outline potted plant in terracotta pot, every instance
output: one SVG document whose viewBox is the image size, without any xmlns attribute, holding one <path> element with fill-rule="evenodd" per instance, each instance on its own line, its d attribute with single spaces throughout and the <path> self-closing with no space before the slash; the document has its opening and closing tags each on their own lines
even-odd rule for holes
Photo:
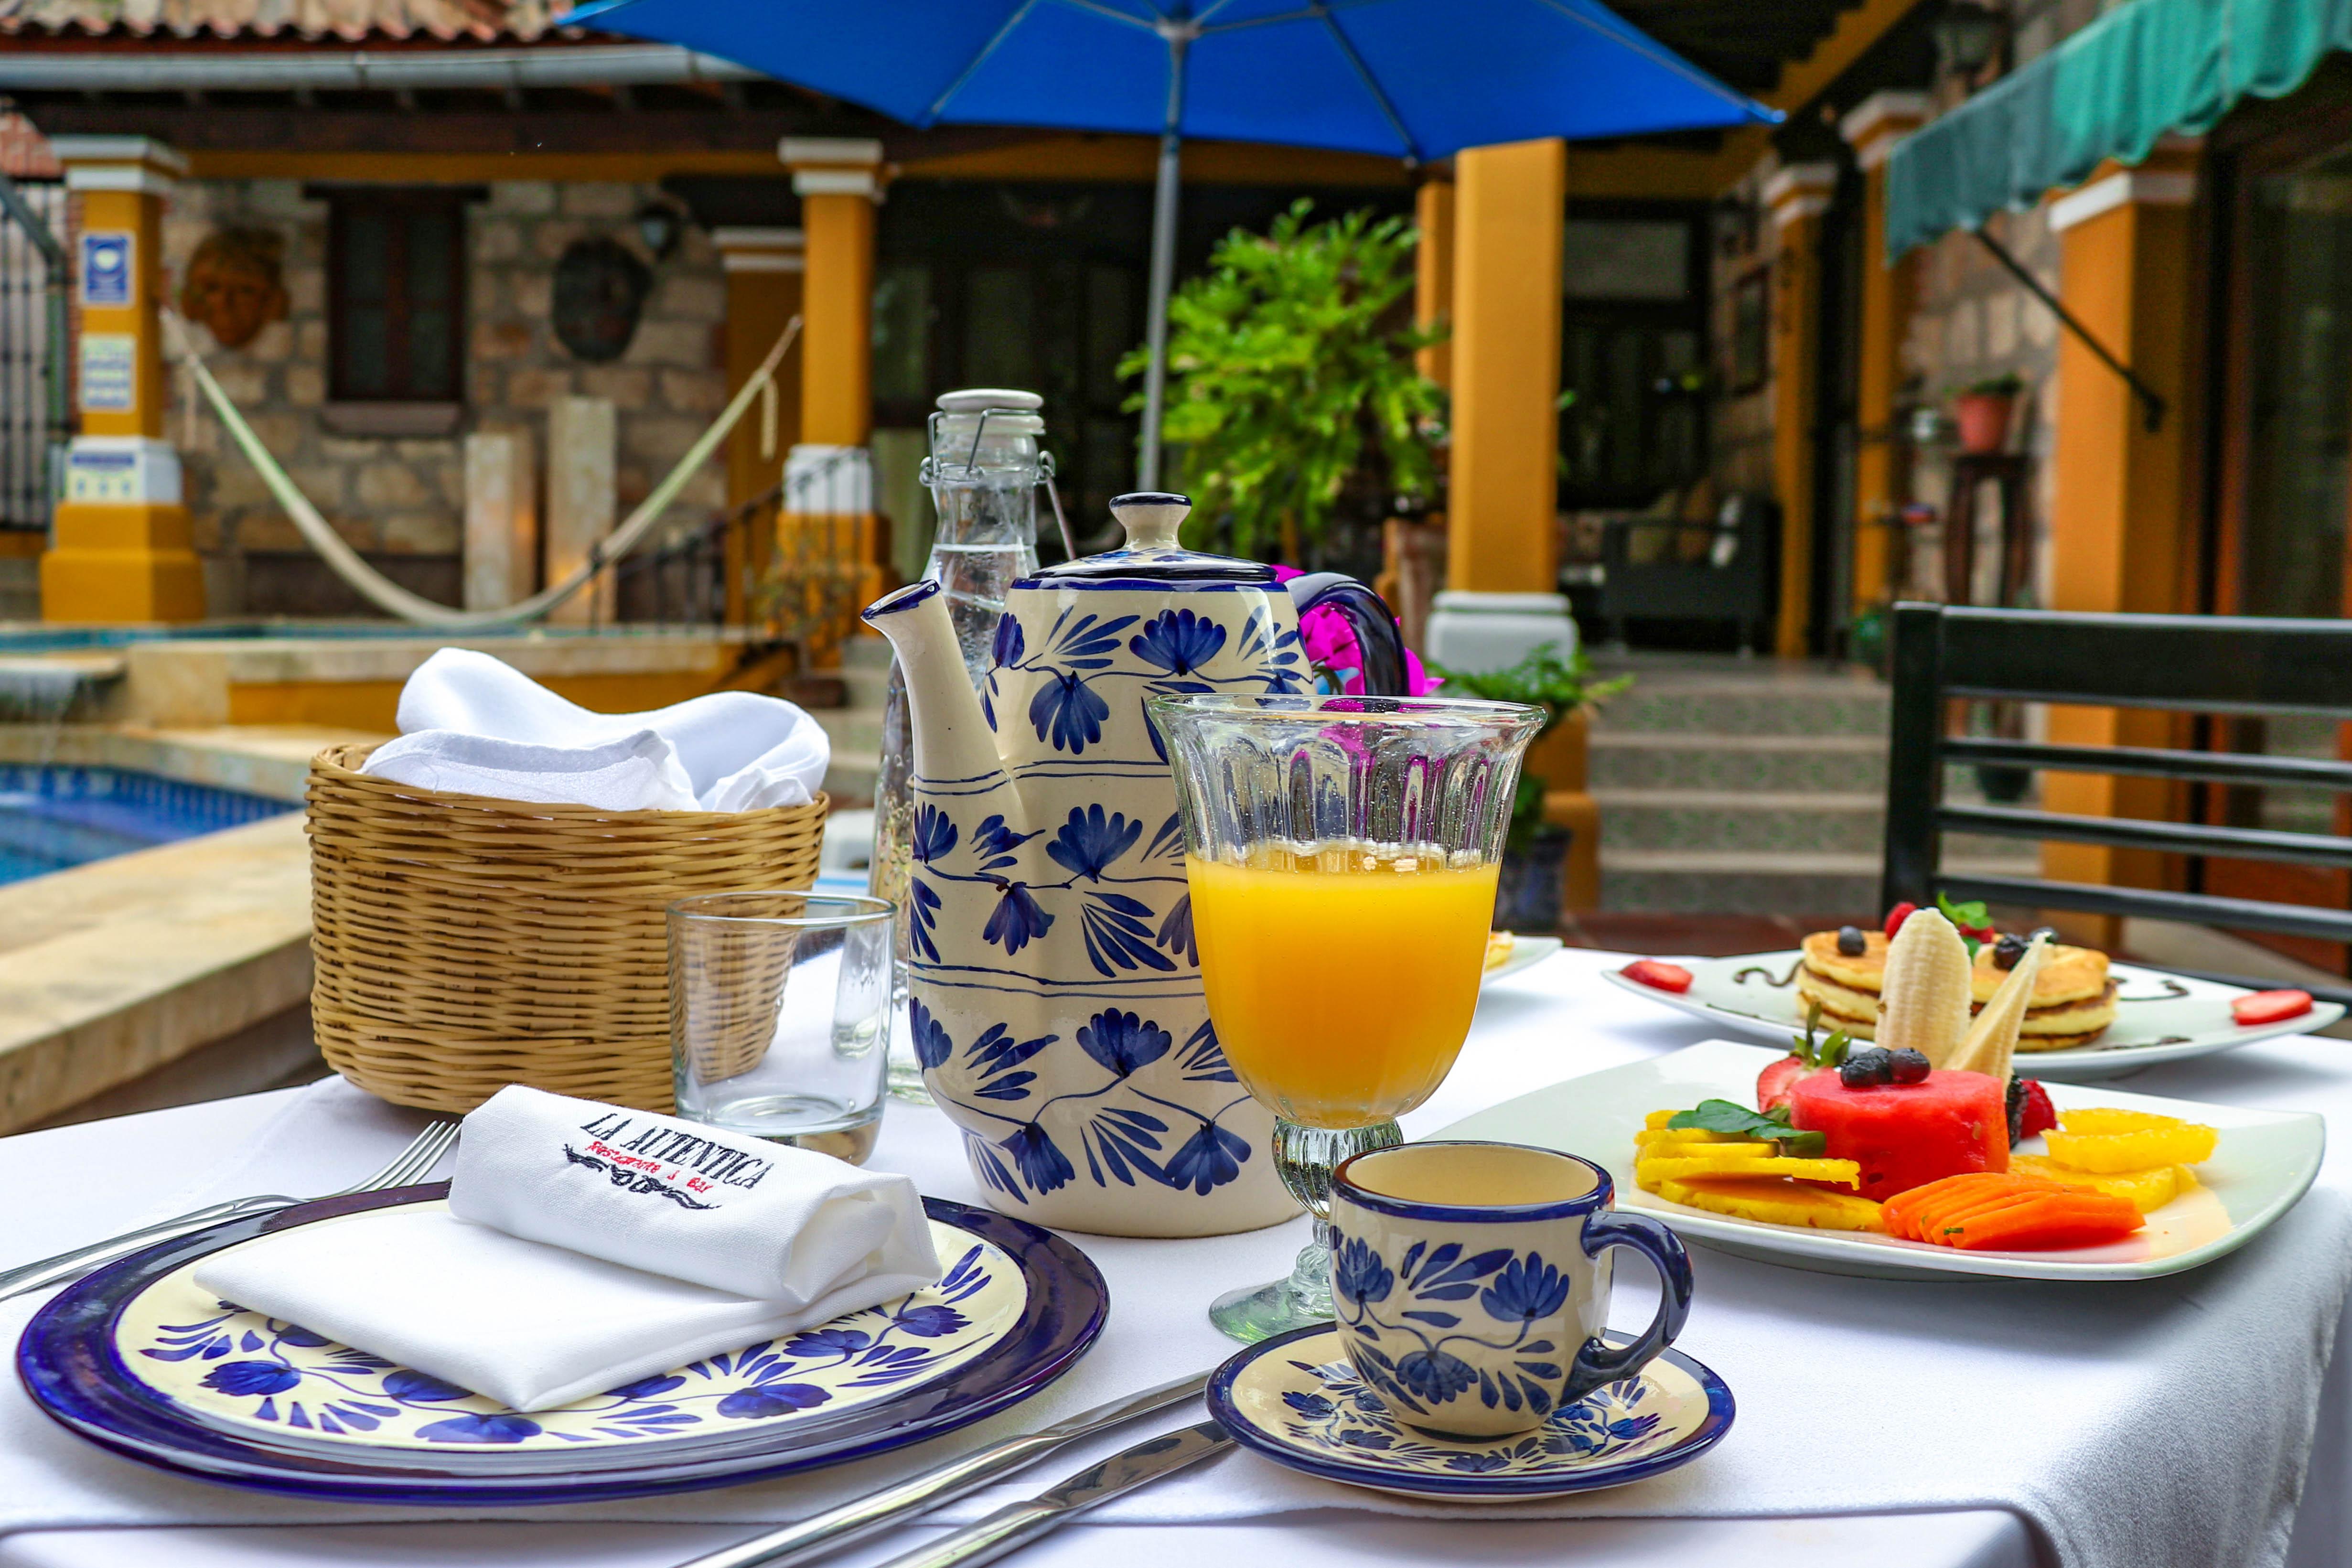
<svg viewBox="0 0 2352 1568">
<path fill-rule="evenodd" d="M 1523 772 L 1519 779 L 1499 878 L 1495 923 L 1498 929 L 1536 933 L 1557 933 L 1561 922 L 1563 879 L 1572 832 L 1544 818 L 1547 780 Z M 1564 720 L 1581 708 L 1595 705 L 1630 686 L 1631 677 L 1596 682 L 1583 650 L 1563 658 L 1557 644 L 1546 643 L 1507 669 L 1481 672 L 1442 669 L 1444 695 L 1534 705 L 1543 710 L 1546 719 L 1530 750 Z"/>
<path fill-rule="evenodd" d="M 1996 454 L 2005 448 L 2015 404 L 2024 386 L 2021 378 L 2013 374 L 2005 374 L 1969 384 L 1955 396 L 1953 408 L 1961 450 L 1969 455 Z"/>
</svg>

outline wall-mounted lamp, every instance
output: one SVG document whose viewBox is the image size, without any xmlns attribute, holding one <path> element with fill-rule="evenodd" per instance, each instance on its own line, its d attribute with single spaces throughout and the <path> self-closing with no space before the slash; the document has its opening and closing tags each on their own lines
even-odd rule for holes
<svg viewBox="0 0 2352 1568">
<path fill-rule="evenodd" d="M 677 249 L 683 236 L 686 218 L 677 209 L 665 203 L 649 202 L 640 207 L 635 217 L 634 224 L 638 237 L 647 250 L 658 260 L 666 260 Z"/>
<path fill-rule="evenodd" d="M 1950 0 L 1930 27 L 1942 70 L 1972 77 L 1993 58 L 2001 43 L 2007 23 L 2002 13 L 1971 0 Z"/>
</svg>

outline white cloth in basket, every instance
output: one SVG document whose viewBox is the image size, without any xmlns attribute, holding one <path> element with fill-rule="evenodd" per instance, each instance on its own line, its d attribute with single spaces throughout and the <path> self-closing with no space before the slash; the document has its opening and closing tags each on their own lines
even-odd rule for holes
<svg viewBox="0 0 2352 1568">
<path fill-rule="evenodd" d="M 751 692 L 719 692 L 646 713 L 595 714 L 562 698 L 496 658 L 473 650 L 445 647 L 425 661 L 405 682 L 396 715 L 403 738 L 378 749 L 361 771 L 410 784 L 516 800 L 587 804 L 605 809 L 691 809 L 732 811 L 806 804 L 821 786 L 830 758 L 829 737 L 814 718 L 793 703 Z"/>
<path fill-rule="evenodd" d="M 715 1354 L 900 1298 L 937 1279 L 940 1270 L 920 1201 L 908 1177 L 859 1170 L 834 1158 L 656 1115 L 509 1086 L 466 1118 L 447 1207 L 409 1206 L 300 1226 L 224 1251 L 197 1268 L 197 1283 L 222 1298 L 526 1411 L 556 1407 Z"/>
</svg>

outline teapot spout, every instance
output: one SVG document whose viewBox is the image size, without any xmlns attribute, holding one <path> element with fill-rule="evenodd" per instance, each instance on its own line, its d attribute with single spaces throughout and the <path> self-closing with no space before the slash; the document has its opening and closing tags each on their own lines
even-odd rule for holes
<svg viewBox="0 0 2352 1568">
<path fill-rule="evenodd" d="M 1004 770 L 962 656 L 940 583 L 927 578 L 893 592 L 862 611 L 862 618 L 890 641 L 904 675 L 909 707 L 917 775 L 929 780 L 973 782 L 998 777 Z"/>
</svg>

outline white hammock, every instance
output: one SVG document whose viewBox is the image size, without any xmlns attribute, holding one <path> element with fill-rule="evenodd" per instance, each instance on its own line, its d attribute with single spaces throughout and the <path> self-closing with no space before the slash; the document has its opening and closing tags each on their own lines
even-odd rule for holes
<svg viewBox="0 0 2352 1568">
<path fill-rule="evenodd" d="M 761 363 L 716 419 L 624 523 L 592 547 L 586 561 L 563 580 L 515 605 L 493 610 L 462 611 L 430 601 L 405 590 L 373 569 L 334 531 L 264 446 L 195 352 L 178 316 L 166 309 L 161 314 L 173 349 L 192 374 L 223 425 L 311 549 L 347 584 L 380 609 L 414 624 L 454 630 L 500 626 L 540 618 L 581 590 L 599 573 L 630 552 L 665 512 L 690 478 L 727 437 L 754 399 L 771 384 L 775 371 L 802 327 L 796 314 Z"/>
</svg>

